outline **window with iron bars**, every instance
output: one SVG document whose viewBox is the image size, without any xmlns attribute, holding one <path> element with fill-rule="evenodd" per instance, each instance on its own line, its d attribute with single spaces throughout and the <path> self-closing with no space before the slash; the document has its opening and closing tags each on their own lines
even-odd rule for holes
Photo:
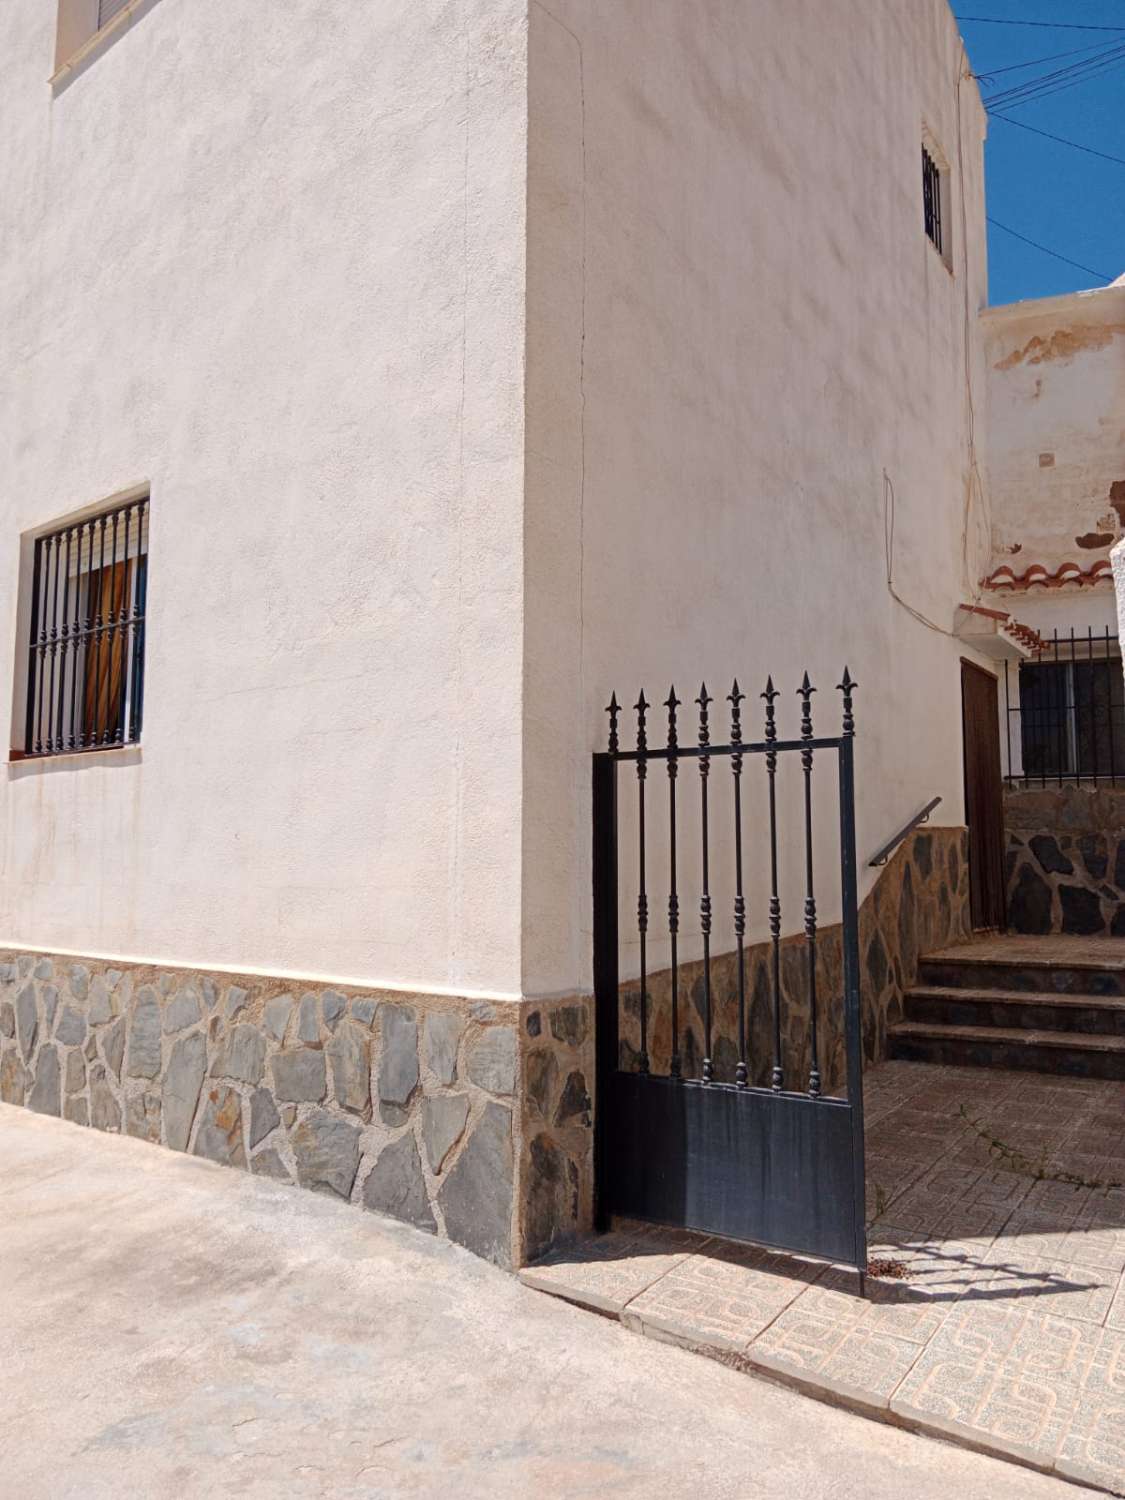
<svg viewBox="0 0 1125 1500">
<path fill-rule="evenodd" d="M 35 539 L 32 562 L 24 756 L 46 756 L 107 749 L 140 741 L 143 713 L 145 624 L 148 552 L 148 496 L 144 496 L 75 522 Z"/>
<path fill-rule="evenodd" d="M 942 207 L 942 172 L 930 151 L 922 145 L 922 177 L 925 232 L 941 255 L 946 255 L 946 249 L 943 230 Z"/>
<path fill-rule="evenodd" d="M 1008 723 L 1007 748 L 1009 783 L 1110 781 L 1125 777 L 1125 681 L 1118 639 L 1107 630 L 1060 637 L 1056 632 L 1044 651 L 1019 666 L 1018 683 L 1013 683 L 1005 662 L 1005 697 Z"/>
</svg>

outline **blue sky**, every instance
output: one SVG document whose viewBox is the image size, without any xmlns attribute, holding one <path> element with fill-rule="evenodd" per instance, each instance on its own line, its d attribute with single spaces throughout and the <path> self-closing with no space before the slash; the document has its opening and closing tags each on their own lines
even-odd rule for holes
<svg viewBox="0 0 1125 1500">
<path fill-rule="evenodd" d="M 1103 284 L 1125 272 L 1125 165 L 1103 160 L 994 118 L 990 123 L 986 160 L 988 214 L 1009 228 L 1090 269 L 1078 269 L 1053 258 L 989 224 L 990 300 L 994 303 L 1049 296 Z M 1125 0 L 954 0 L 973 70 L 979 74 L 1080 49 L 1125 48 Z M 1125 54 L 1123 60 L 1090 80 L 1032 102 L 1005 105 L 1003 111 L 1024 124 L 1125 160 Z M 982 79 L 982 94 L 987 97 L 1057 69 L 1096 60 L 1095 50 Z M 986 17 L 1009 21 L 1051 23 L 1045 26 L 984 24 L 967 17 Z M 1078 27 L 1116 27 L 1119 31 L 1082 30 Z"/>
</svg>

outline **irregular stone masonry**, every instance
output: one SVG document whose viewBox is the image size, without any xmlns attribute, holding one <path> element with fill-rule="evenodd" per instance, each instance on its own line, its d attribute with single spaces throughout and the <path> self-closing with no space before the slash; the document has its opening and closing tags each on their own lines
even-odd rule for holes
<svg viewBox="0 0 1125 1500">
<path fill-rule="evenodd" d="M 1086 936 L 1102 935 L 1125 936 L 1125 787 L 1063 786 L 1008 788 L 1005 793 L 1008 913 L 1009 928 L 1017 933 L 1041 935 L 1058 932 Z"/>
<path fill-rule="evenodd" d="M 917 829 L 899 848 L 859 911 L 861 991 L 866 1063 L 885 1060 L 887 1028 L 903 1017 L 903 993 L 915 981 L 920 954 L 970 937 L 967 837 L 964 828 Z M 843 1030 L 843 963 L 841 926 L 824 927 L 817 939 L 818 1031 L 822 1090 L 840 1096 L 846 1091 L 846 1061 Z M 802 934 L 784 938 L 781 945 L 782 1053 L 787 1087 L 804 1088 L 808 1082 L 810 1056 L 806 943 Z M 767 941 L 745 949 L 748 1064 L 751 1084 L 768 1085 L 773 1059 L 771 947 Z M 737 1059 L 738 955 L 729 952 L 711 960 L 713 1059 L 717 1081 L 734 1082 Z M 685 1077 L 699 1077 L 703 1053 L 703 964 L 693 963 L 680 965 L 680 1049 Z M 668 1073 L 671 1053 L 671 973 L 665 970 L 648 979 L 650 1064 L 654 1073 Z M 622 1067 L 634 1070 L 638 1064 L 640 997 L 636 982 L 622 986 L 621 1045 Z"/>
<path fill-rule="evenodd" d="M 0 1099 L 96 1128 L 124 1133 L 348 1200 L 446 1237 L 503 1266 L 524 1264 L 591 1228 L 593 1199 L 594 1016 L 591 997 L 507 1003 L 294 986 L 269 978 L 120 965 L 19 952 L 0 954 Z M 919 954 L 968 936 L 968 877 L 963 829 L 918 830 L 900 849 L 859 912 L 865 1055 L 870 1062 L 885 1056 L 887 1026 L 902 1016 L 902 993 L 914 980 Z M 841 934 L 838 927 L 822 931 L 817 945 L 824 1091 L 844 1091 Z M 788 1080 L 808 1078 L 808 1017 L 804 939 L 791 936 L 782 945 L 783 1019 Z M 736 1060 L 737 968 L 733 954 L 712 961 L 716 1077 L 732 1082 Z M 754 1082 L 765 1082 L 771 1058 L 768 944 L 747 950 L 750 1048 Z M 685 1072 L 697 1071 L 702 1052 L 702 975 L 698 963 L 682 968 Z M 670 1050 L 670 975 L 650 980 L 653 1068 L 666 1072 Z M 635 983 L 622 988 L 622 1061 L 633 1067 L 639 1038 L 639 997 Z"/>
<path fill-rule="evenodd" d="M 0 1100 L 103 1130 L 119 1132 L 344 1199 L 443 1235 L 504 1266 L 515 1265 L 589 1226 L 592 1191 L 592 1025 L 588 1000 L 520 1004 L 292 987 L 268 979 L 105 963 L 23 952 L 0 954 Z"/>
</svg>

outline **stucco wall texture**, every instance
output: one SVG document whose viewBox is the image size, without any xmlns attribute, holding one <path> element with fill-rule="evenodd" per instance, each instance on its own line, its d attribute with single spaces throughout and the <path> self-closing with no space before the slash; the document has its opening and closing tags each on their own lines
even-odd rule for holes
<svg viewBox="0 0 1125 1500">
<path fill-rule="evenodd" d="M 860 860 L 935 794 L 950 825 L 961 821 L 958 605 L 982 574 L 991 531 L 978 460 L 987 394 L 976 317 L 986 299 L 982 167 L 984 116 L 946 0 L 757 0 L 407 0 L 262 8 L 255 0 L 155 0 L 89 65 L 52 91 L 53 5 L 12 0 L 0 10 L 0 123 L 7 143 L 0 206 L 4 429 L 0 435 L 0 660 L 18 661 L 17 538 L 144 481 L 152 486 L 145 738 L 139 754 L 10 766 L 0 785 L 0 939 L 41 948 L 462 993 L 566 995 L 589 985 L 589 767 L 610 694 L 694 697 L 703 676 L 721 698 L 738 672 L 753 712 L 767 670 L 783 689 L 782 729 L 796 728 L 795 686 L 809 669 L 820 727 L 839 724 L 833 686 L 846 659 L 857 681 Z M 921 232 L 920 146 L 925 134 L 951 174 L 951 271 Z M 834 792 L 818 788 L 817 839 L 834 856 Z M 784 868 L 787 932 L 801 925 L 796 853 Z M 885 543 L 894 496 L 894 588 L 934 629 L 890 597 Z M 751 939 L 762 936 L 762 892 L 753 885 Z"/>
<path fill-rule="evenodd" d="M 386 0 L 354 7 L 318 0 L 263 8 L 259 0 L 158 0 L 62 88 L 52 91 L 55 5 L 15 0 L 0 8 L 0 125 L 5 143 L 0 211 L 0 321 L 5 351 L 0 432 L 0 662 L 17 663 L 17 537 L 142 482 L 152 485 L 145 731 L 140 755 L 12 766 L 0 780 L 0 933 L 46 947 L 515 993 L 519 992 L 526 0 Z"/>
<path fill-rule="evenodd" d="M 868 0 L 860 7 L 815 0 L 713 0 L 652 4 L 650 0 L 551 0 L 530 5 L 530 80 L 524 837 L 525 985 L 550 990 L 589 976 L 589 749 L 604 745 L 610 691 L 631 706 L 640 688 L 658 705 L 675 682 L 690 738 L 701 677 L 716 696 L 715 724 L 725 725 L 731 678 L 740 677 L 752 738 L 761 732 L 759 692 L 772 672 L 783 732 L 798 730 L 797 686 L 806 667 L 818 689 L 813 718 L 828 733 L 839 727 L 838 682 L 845 659 L 858 683 L 858 834 L 864 896 L 876 879 L 865 860 L 934 795 L 944 824 L 962 821 L 959 657 L 970 653 L 951 635 L 957 603 L 974 598 L 989 554 L 989 515 L 982 482 L 987 394 L 977 315 L 986 300 L 982 156 L 985 119 L 945 0 Z M 951 174 L 952 274 L 922 231 L 920 147 L 925 134 Z M 800 814 L 792 797 L 784 804 L 783 903 L 786 932 L 800 927 Z M 752 939 L 763 937 L 766 900 L 759 789 L 749 874 Z M 819 870 L 835 858 L 836 811 L 827 767 L 816 815 Z M 886 544 L 894 495 L 894 589 L 937 629 L 917 621 L 888 592 Z M 636 887 L 623 860 L 622 932 L 635 931 Z M 834 884 L 824 878 L 821 919 L 834 920 Z M 650 743 L 663 743 L 658 707 Z M 650 890 L 668 890 L 653 868 Z"/>
<path fill-rule="evenodd" d="M 1076 562 L 1085 570 L 1106 557 L 1125 529 L 1125 285 L 989 309 L 984 318 L 988 367 L 990 421 L 988 470 L 992 498 L 994 562 L 1008 564 L 1017 575 L 1036 562 L 1053 572 L 1064 562 Z"/>
</svg>

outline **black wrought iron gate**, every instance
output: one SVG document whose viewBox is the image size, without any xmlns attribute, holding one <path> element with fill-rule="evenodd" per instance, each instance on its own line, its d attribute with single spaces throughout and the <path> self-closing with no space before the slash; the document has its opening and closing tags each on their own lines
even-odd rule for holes
<svg viewBox="0 0 1125 1500">
<path fill-rule="evenodd" d="M 736 680 L 730 695 L 730 743 L 711 745 L 710 695 L 700 692 L 697 744 L 680 745 L 675 688 L 666 700 L 667 738 L 663 749 L 648 746 L 648 705 L 642 692 L 636 706 L 636 748 L 620 748 L 617 696 L 611 700 L 609 749 L 593 757 L 594 966 L 597 1019 L 597 1217 L 603 1230 L 614 1215 L 673 1224 L 866 1268 L 861 1027 L 854 807 L 854 682 L 844 669 L 842 733 L 834 738 L 814 737 L 808 674 L 800 687 L 800 739 L 779 739 L 772 679 L 766 683 L 763 741 L 743 742 L 741 693 Z M 841 957 L 840 983 L 819 994 L 812 793 L 814 766 L 828 756 L 838 765 L 840 929 L 830 935 Z M 748 1053 L 748 976 L 746 872 L 759 855 L 769 866 L 768 935 L 756 971 L 768 984 L 768 1058 Z M 712 778 L 715 762 L 730 770 L 734 954 L 712 956 L 714 805 Z M 664 800 L 661 883 L 667 885 L 667 942 L 671 964 L 657 977 L 664 1072 L 655 1072 L 650 1048 L 654 977 L 649 971 L 649 844 L 654 794 Z M 630 819 L 635 839 L 639 980 L 619 980 L 619 777 L 622 766 L 636 777 Z M 683 863 L 686 815 L 698 825 L 692 877 L 699 880 L 699 961 L 684 963 L 678 865 Z M 733 978 L 736 1059 L 731 1080 L 720 1081 L 715 1058 L 713 972 L 717 963 Z M 802 953 L 783 940 L 778 858 L 799 851 L 804 887 Z M 777 768 L 797 756 L 803 785 L 803 830 L 779 828 Z M 784 969 L 802 977 L 801 1057 L 786 1057 Z M 822 1082 L 822 1046 L 830 1030 L 842 1036 L 846 1096 L 833 1097 Z M 763 796 L 749 804 L 744 771 L 764 768 Z M 768 833 L 744 849 L 744 819 L 749 805 L 755 818 Z M 686 1023 L 688 1006 L 701 1013 L 702 1045 Z M 623 1046 L 621 1016 L 625 1004 L 634 1043 Z M 681 766 L 697 773 L 697 787 L 679 777 Z M 649 769 L 664 771 L 667 785 L 649 782 Z"/>
</svg>

